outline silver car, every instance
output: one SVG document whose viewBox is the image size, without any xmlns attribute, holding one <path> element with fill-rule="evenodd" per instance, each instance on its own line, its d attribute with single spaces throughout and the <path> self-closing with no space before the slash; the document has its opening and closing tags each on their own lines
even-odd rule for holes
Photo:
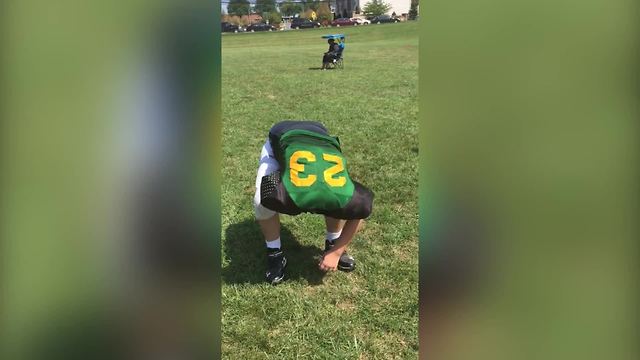
<svg viewBox="0 0 640 360">
<path fill-rule="evenodd" d="M 369 20 L 362 18 L 351 18 L 351 20 L 356 22 L 358 26 L 359 25 L 367 25 L 371 23 L 370 20 Z"/>
</svg>

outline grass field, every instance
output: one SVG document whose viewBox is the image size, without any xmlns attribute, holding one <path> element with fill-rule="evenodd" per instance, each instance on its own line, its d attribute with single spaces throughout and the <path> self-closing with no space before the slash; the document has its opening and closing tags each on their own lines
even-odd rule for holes
<svg viewBox="0 0 640 360">
<path fill-rule="evenodd" d="M 222 350 L 224 359 L 418 359 L 418 227 L 417 194 L 418 134 L 417 111 L 418 30 L 416 22 L 396 24 L 252 34 L 224 34 L 222 46 L 223 156 L 222 216 L 223 246 Z M 373 214 L 351 244 L 350 251 L 358 262 L 356 272 L 323 274 L 316 266 L 324 244 L 324 222 L 320 216 L 308 214 L 295 217 L 283 216 L 282 242 L 289 261 L 285 282 L 275 287 L 264 283 L 265 257 L 264 242 L 253 216 L 252 199 L 259 153 L 270 127 L 282 119 L 311 119 L 323 122 L 332 134 L 340 137 L 351 177 L 370 187 L 376 194 Z M 343 70 L 320 71 L 321 56 L 328 46 L 321 34 L 344 32 L 347 38 Z"/>
</svg>

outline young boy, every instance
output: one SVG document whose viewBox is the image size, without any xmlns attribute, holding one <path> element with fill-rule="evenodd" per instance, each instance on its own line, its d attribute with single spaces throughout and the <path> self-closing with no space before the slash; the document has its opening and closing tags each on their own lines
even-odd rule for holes
<svg viewBox="0 0 640 360">
<path fill-rule="evenodd" d="M 254 198 L 255 214 L 266 242 L 268 263 L 266 278 L 267 282 L 277 284 L 283 280 L 286 259 L 281 249 L 279 212 L 295 216 L 305 211 L 325 215 L 326 231 L 325 252 L 319 264 L 320 269 L 324 271 L 352 271 L 355 267 L 355 260 L 346 252 L 346 248 L 353 238 L 363 220 L 370 215 L 372 209 L 373 193 L 362 185 L 350 179 L 347 170 L 347 164 L 342 152 L 338 138 L 330 136 L 327 130 L 321 123 L 312 121 L 284 121 L 274 125 L 270 130 L 268 138 L 262 149 L 256 180 L 256 192 Z"/>
<path fill-rule="evenodd" d="M 322 66 L 321 70 L 326 70 L 329 68 L 329 64 L 335 59 L 337 59 L 340 49 L 339 45 L 337 43 L 336 44 L 334 39 L 329 39 L 328 41 L 329 47 L 328 51 L 323 54 Z"/>
</svg>

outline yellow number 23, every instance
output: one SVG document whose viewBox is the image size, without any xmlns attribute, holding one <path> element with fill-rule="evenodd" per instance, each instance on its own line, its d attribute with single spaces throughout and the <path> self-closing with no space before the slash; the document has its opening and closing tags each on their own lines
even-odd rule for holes
<svg viewBox="0 0 640 360">
<path fill-rule="evenodd" d="M 315 183 L 317 176 L 312 174 L 303 177 L 301 173 L 304 173 L 305 165 L 297 161 L 300 159 L 305 159 L 309 162 L 315 162 L 316 158 L 314 154 L 308 151 L 298 150 L 291 155 L 289 164 L 290 170 L 290 177 L 291 181 L 295 186 L 302 187 L 307 187 Z M 336 164 L 324 171 L 323 176 L 326 183 L 333 187 L 343 187 L 346 183 L 346 178 L 343 176 L 333 177 L 338 173 L 344 170 L 343 159 L 339 156 L 322 153 L 323 159 L 328 162 Z"/>
</svg>

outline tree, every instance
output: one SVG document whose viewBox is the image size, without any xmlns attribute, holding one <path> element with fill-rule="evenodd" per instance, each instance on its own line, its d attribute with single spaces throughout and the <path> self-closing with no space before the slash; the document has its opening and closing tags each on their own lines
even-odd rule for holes
<svg viewBox="0 0 640 360">
<path fill-rule="evenodd" d="M 256 0 L 255 7 L 255 11 L 262 16 L 264 13 L 268 13 L 277 12 L 276 3 L 275 5 L 275 0 Z"/>
<path fill-rule="evenodd" d="M 301 4 L 293 1 L 294 0 L 287 0 L 283 2 L 281 2 L 279 7 L 282 14 L 286 16 L 291 16 L 302 13 L 303 9 Z"/>
<path fill-rule="evenodd" d="M 326 2 L 322 2 L 318 8 L 316 12 L 317 14 L 317 20 L 325 25 L 327 24 L 333 20 L 333 15 L 329 6 Z"/>
<path fill-rule="evenodd" d="M 265 19 L 269 21 L 269 24 L 276 25 L 278 25 L 282 23 L 282 18 L 279 12 L 272 12 L 270 13 L 265 13 Z"/>
<path fill-rule="evenodd" d="M 371 0 L 365 4 L 364 9 L 363 7 L 363 12 L 367 18 L 371 18 L 385 14 L 391 9 L 391 4 L 386 3 L 382 0 Z"/>
<path fill-rule="evenodd" d="M 318 10 L 318 9 L 320 6 L 320 1 L 318 0 L 308 0 L 304 2 L 305 9 L 311 9 L 314 11 Z"/>
<path fill-rule="evenodd" d="M 301 14 L 300 15 L 301 18 L 310 19 L 311 19 L 311 14 L 315 11 L 310 8 L 308 8 Z"/>
<path fill-rule="evenodd" d="M 409 20 L 415 20 L 418 15 L 418 8 L 419 0 L 411 0 L 410 10 L 409 11 L 408 16 Z"/>
<path fill-rule="evenodd" d="M 228 5 L 227 7 L 227 11 L 229 15 L 238 15 L 236 16 L 248 15 L 250 10 L 250 4 L 248 0 L 230 0 Z"/>
</svg>

